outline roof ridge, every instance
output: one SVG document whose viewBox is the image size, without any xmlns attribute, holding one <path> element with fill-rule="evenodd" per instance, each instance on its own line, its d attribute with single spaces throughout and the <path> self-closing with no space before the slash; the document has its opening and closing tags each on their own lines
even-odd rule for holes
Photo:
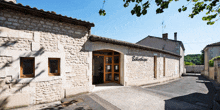
<svg viewBox="0 0 220 110">
<path fill-rule="evenodd" d="M 179 42 L 183 49 L 184 51 L 185 49 L 185 48 L 182 42 L 183 41 L 169 39 L 165 39 L 167 40 L 175 42 Z M 145 39 L 149 37 L 152 38 L 157 38 L 163 40 L 165 40 L 163 38 L 149 35 L 148 36 L 137 42 L 138 43 Z"/>
<path fill-rule="evenodd" d="M 130 42 L 117 40 L 105 37 L 103 37 L 95 35 L 90 35 L 89 40 L 94 42 L 96 41 L 100 41 L 108 43 L 112 43 L 114 44 L 128 46 L 136 48 L 144 49 L 154 51 L 156 51 L 168 54 L 179 57 L 181 57 L 181 56 L 172 52 L 167 51 L 159 49 L 153 47 L 145 46 L 139 44 L 131 43 Z"/>
<path fill-rule="evenodd" d="M 54 11 L 44 11 L 44 9 L 39 9 L 35 7 L 33 7 L 33 8 L 28 5 L 24 6 L 23 4 L 19 3 L 15 4 L 17 3 L 11 2 L 13 1 L 8 2 L 4 0 L 0 0 L 0 4 L 3 3 L 5 5 L 17 6 L 17 8 L 19 7 L 20 8 L 24 8 L 28 9 L 32 11 L 36 11 L 40 13 L 44 12 L 43 13 L 51 14 L 58 17 L 59 15 L 59 17 L 63 17 L 63 18 L 72 20 L 86 23 L 90 25 L 92 27 L 96 26 L 93 24 L 95 23 L 91 23 L 88 21 L 82 20 L 70 17 L 69 17 L 65 15 L 58 14 Z M 19 10 L 15 10 L 17 11 Z"/>
<path fill-rule="evenodd" d="M 220 41 L 218 42 L 212 43 L 205 46 L 202 51 L 204 51 L 207 47 L 220 46 Z"/>
</svg>

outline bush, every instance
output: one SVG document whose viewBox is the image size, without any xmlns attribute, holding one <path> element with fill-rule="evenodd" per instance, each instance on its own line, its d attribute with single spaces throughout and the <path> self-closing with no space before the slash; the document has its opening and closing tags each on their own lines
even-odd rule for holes
<svg viewBox="0 0 220 110">
<path fill-rule="evenodd" d="M 215 57 L 210 60 L 209 61 L 209 67 L 213 67 L 214 65 L 214 59 L 219 58 L 220 58 L 220 56 L 216 56 L 218 57 Z"/>
<path fill-rule="evenodd" d="M 187 65 L 196 65 L 191 62 L 184 62 L 186 66 Z"/>
</svg>

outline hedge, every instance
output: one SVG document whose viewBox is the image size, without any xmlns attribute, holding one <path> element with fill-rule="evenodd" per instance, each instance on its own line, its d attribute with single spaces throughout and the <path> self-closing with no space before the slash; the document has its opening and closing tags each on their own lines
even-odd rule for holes
<svg viewBox="0 0 220 110">
<path fill-rule="evenodd" d="M 218 57 L 215 57 L 210 60 L 209 61 L 209 67 L 213 67 L 214 65 L 214 59 L 219 58 L 220 58 L 220 56 L 216 56 Z"/>
<path fill-rule="evenodd" d="M 184 62 L 186 66 L 187 65 L 196 65 L 191 62 Z"/>
</svg>

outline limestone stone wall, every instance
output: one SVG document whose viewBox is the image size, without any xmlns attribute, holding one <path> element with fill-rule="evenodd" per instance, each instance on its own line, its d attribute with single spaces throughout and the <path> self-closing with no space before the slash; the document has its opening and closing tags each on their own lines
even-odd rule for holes
<svg viewBox="0 0 220 110">
<path fill-rule="evenodd" d="M 8 2 L 12 2 L 16 3 L 18 1 L 16 0 L 4 0 Z"/>
<path fill-rule="evenodd" d="M 6 76 L 5 70 L 6 71 L 4 68 L 11 66 L 12 61 L 12 57 L 8 56 L 0 56 L 0 70 L 3 72 L 0 72 L 0 76 L 3 76 L 1 77 Z"/>
<path fill-rule="evenodd" d="M 0 37 L 0 45 L 5 47 L 5 49 L 11 50 L 26 51 L 30 51 L 31 49 L 31 42 L 34 40 L 30 39 L 19 38 L 13 37 Z"/>
<path fill-rule="evenodd" d="M 215 72 L 215 68 L 213 67 L 209 67 L 209 72 L 208 77 L 213 80 L 214 80 Z"/>
<path fill-rule="evenodd" d="M 8 57 L 12 58 L 12 62 L 10 66 L 0 69 L 0 74 L 2 78 L 6 81 L 6 76 L 11 75 L 13 80 L 17 81 L 16 85 L 23 84 L 28 84 L 25 87 L 21 86 L 21 91 L 24 89 L 28 93 L 32 93 L 33 96 L 27 97 L 27 104 L 35 104 L 49 102 L 61 99 L 64 94 L 64 90 L 73 90 L 77 88 L 85 90 L 84 92 L 89 92 L 92 80 L 91 76 L 88 74 L 89 66 L 89 52 L 84 50 L 84 44 L 88 41 L 88 37 L 90 29 L 83 26 L 75 25 L 56 21 L 44 18 L 41 18 L 18 12 L 6 9 L 0 11 L 0 46 L 0 56 L 8 56 L 0 58 L 0 66 L 4 65 L 5 60 L 8 60 Z M 35 78 L 20 78 L 20 57 L 35 57 Z M 61 71 L 60 76 L 48 76 L 48 58 L 60 58 L 61 62 L 60 67 Z M 67 91 L 69 95 L 73 95 L 76 93 L 71 93 Z M 11 106 L 10 100 L 6 106 Z M 4 97 L 11 94 L 10 93 L 4 94 Z M 57 77 L 60 80 L 56 81 Z M 0 90 L 4 90 L 1 87 Z M 34 90 L 35 92 L 31 91 Z"/>
<path fill-rule="evenodd" d="M 0 67 L 9 66 L 10 66 L 10 65 L 12 61 L 12 57 L 6 56 L 0 56 Z"/>
<path fill-rule="evenodd" d="M 201 73 L 204 69 L 204 65 L 197 65 L 187 66 L 186 64 L 185 68 L 186 66 L 186 72 L 189 73 Z"/>
<path fill-rule="evenodd" d="M 179 77 L 179 59 L 176 57 L 172 57 L 172 56 L 156 52 L 151 51 L 147 51 L 139 49 L 130 48 L 126 56 L 126 77 L 128 78 L 127 83 L 127 85 L 141 85 L 151 83 L 158 82 L 175 78 Z M 157 56 L 157 73 L 156 78 L 154 78 L 154 56 Z M 132 57 L 135 56 L 140 58 L 147 59 L 147 61 L 132 61 Z M 165 56 L 165 76 L 163 76 L 164 72 L 164 63 L 163 59 Z"/>
<path fill-rule="evenodd" d="M 35 98 L 36 104 L 45 103 L 55 101 L 57 101 L 61 99 L 63 94 L 62 91 L 63 93 L 62 89 L 59 88 L 62 88 L 62 79 L 57 79 L 55 80 L 49 81 L 45 81 L 37 82 L 36 85 L 36 96 Z"/>
</svg>

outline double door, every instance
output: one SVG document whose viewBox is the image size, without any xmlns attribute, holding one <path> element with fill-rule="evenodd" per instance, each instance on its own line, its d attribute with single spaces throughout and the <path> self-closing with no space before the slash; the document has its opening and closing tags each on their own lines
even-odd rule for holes
<svg viewBox="0 0 220 110">
<path fill-rule="evenodd" d="M 104 83 L 114 82 L 119 83 L 120 83 L 120 55 L 110 55 L 112 56 L 105 55 L 104 58 Z"/>
</svg>

